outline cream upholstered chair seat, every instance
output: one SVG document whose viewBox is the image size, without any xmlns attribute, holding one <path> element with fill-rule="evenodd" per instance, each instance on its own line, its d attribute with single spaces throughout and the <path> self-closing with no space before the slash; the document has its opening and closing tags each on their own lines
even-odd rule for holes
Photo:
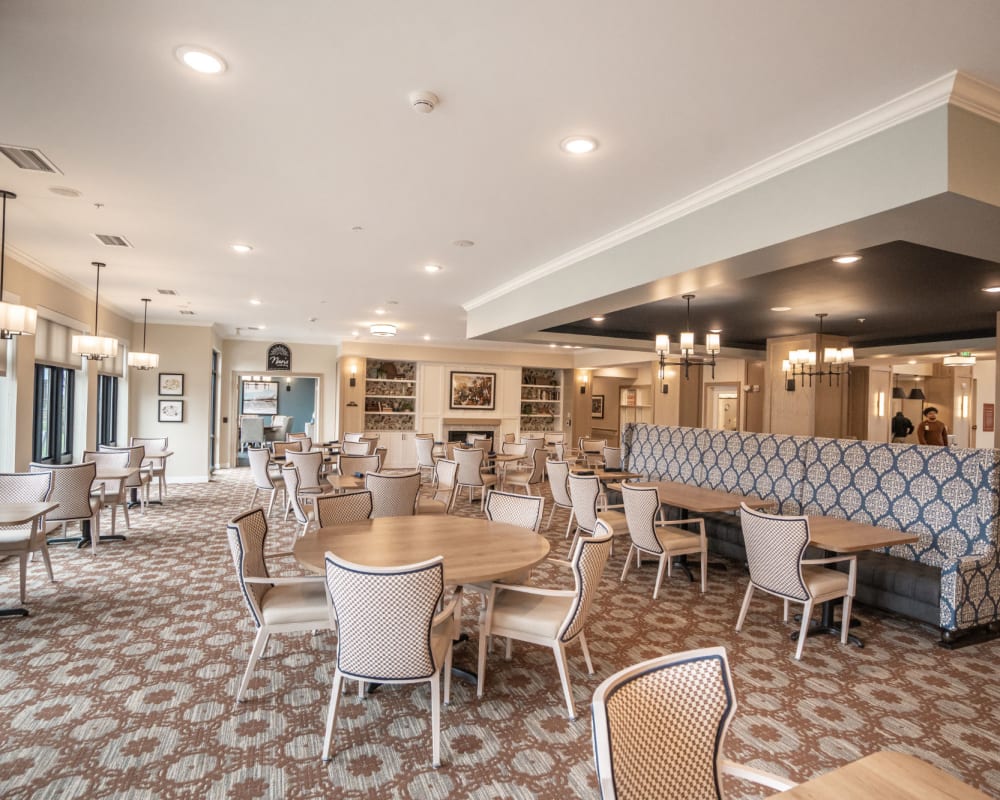
<svg viewBox="0 0 1000 800">
<path fill-rule="evenodd" d="M 267 590 L 260 601 L 262 620 L 267 625 L 280 625 L 294 623 L 303 623 L 316 624 L 318 620 L 322 627 L 329 627 L 329 620 L 327 616 L 325 589 L 321 582 L 297 582 L 290 584 L 276 585 Z"/>
<path fill-rule="evenodd" d="M 16 556 L 19 558 L 20 580 L 20 603 L 26 603 L 26 573 L 28 556 L 36 551 L 41 553 L 50 580 L 55 581 L 47 546 L 44 523 L 40 521 L 20 526 L 0 527 L 0 557 Z M 20 503 L 43 502 L 49 498 L 53 480 L 51 471 L 36 473 L 12 473 L 0 474 L 0 503 Z"/>
<path fill-rule="evenodd" d="M 656 798 L 666 800 L 721 800 L 726 797 L 723 773 L 783 792 L 797 784 L 777 775 L 730 761 L 722 756 L 726 733 L 737 706 L 725 648 L 715 647 L 666 655 L 633 665 L 610 676 L 595 690 L 592 706 L 593 745 L 602 800 L 625 798 Z"/>
<path fill-rule="evenodd" d="M 509 631 L 514 630 L 537 637 L 554 639 L 576 600 L 575 596 L 552 596 L 528 594 L 514 591 L 510 592 L 501 591 L 498 595 L 491 611 L 491 628 L 495 631 L 501 629 Z"/>
<path fill-rule="evenodd" d="M 852 605 L 856 587 L 857 559 L 854 555 L 804 560 L 803 555 L 810 542 L 808 517 L 774 515 L 751 509 L 745 504 L 741 504 L 740 513 L 750 578 L 736 625 L 737 633 L 742 629 L 755 588 L 783 599 L 784 622 L 788 622 L 789 602 L 803 603 L 803 610 L 795 658 L 800 659 L 811 622 L 811 616 L 816 604 L 843 598 L 841 630 L 841 644 L 848 642 Z M 848 563 L 847 574 L 825 567 L 839 562 Z"/>
</svg>

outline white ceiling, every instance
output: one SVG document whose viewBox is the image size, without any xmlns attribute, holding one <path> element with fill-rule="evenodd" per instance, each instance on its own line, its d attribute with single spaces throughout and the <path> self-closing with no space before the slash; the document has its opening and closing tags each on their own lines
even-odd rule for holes
<svg viewBox="0 0 1000 800">
<path fill-rule="evenodd" d="M 826 4 L 781 0 L 695 2 L 564 0 L 498 3 L 432 0 L 421 3 L 233 0 L 0 0 L 0 143 L 40 148 L 62 171 L 58 176 L 22 171 L 0 156 L 0 186 L 19 193 L 8 209 L 8 243 L 18 252 L 83 286 L 93 286 L 92 260 L 107 261 L 101 297 L 140 320 L 143 296 L 152 297 L 150 321 L 220 323 L 225 333 L 266 324 L 260 338 L 336 342 L 375 321 L 396 322 L 401 342 L 457 343 L 466 340 L 464 302 L 739 170 L 956 69 L 1000 86 L 1000 4 L 971 0 L 846 0 Z M 197 43 L 223 54 L 230 69 L 220 77 L 199 76 L 176 61 L 174 48 Z M 559 152 L 559 141 L 573 132 L 595 135 L 602 145 L 592 156 L 572 158 Z M 428 88 L 442 99 L 433 115 L 412 112 L 407 94 Z M 98 245 L 91 233 L 124 234 L 135 248 L 123 251 Z M 72 200 L 50 193 L 50 186 L 70 186 L 83 194 Z M 255 246 L 249 257 L 228 251 L 234 241 Z M 438 262 L 445 271 L 429 277 L 421 267 Z M 157 288 L 177 289 L 176 299 L 157 295 Z M 454 247 L 458 239 L 475 240 L 473 248 Z"/>
</svg>

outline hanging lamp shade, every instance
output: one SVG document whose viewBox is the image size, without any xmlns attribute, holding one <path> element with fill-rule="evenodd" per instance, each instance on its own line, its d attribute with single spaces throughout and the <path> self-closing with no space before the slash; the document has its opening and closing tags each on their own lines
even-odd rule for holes
<svg viewBox="0 0 1000 800">
<path fill-rule="evenodd" d="M 925 400 L 926 398 L 924 393 L 921 388 L 912 388 L 908 396 L 908 399 L 913 400 Z"/>
<path fill-rule="evenodd" d="M 16 194 L 6 190 L 0 190 L 0 198 L 2 198 L 2 213 L 0 213 L 0 339 L 9 339 L 17 335 L 32 335 L 36 332 L 37 318 L 37 313 L 36 309 L 13 303 L 2 302 L 3 296 L 4 273 L 6 245 L 5 241 L 6 227 L 6 208 L 8 199 L 16 199 Z"/>
<path fill-rule="evenodd" d="M 127 359 L 128 365 L 142 371 L 154 369 L 158 367 L 159 359 L 159 355 L 155 353 L 146 352 L 147 315 L 150 298 L 141 298 L 144 305 L 143 338 L 143 352 L 129 352 Z"/>
<path fill-rule="evenodd" d="M 906 392 L 902 387 L 896 386 L 892 390 L 892 399 L 906 399 Z"/>
<path fill-rule="evenodd" d="M 91 262 L 97 270 L 97 278 L 95 298 L 95 318 L 93 335 L 73 335 L 72 340 L 72 352 L 89 360 L 101 360 L 117 357 L 119 344 L 117 340 L 110 337 L 97 336 L 98 324 L 100 270 L 106 266 L 103 262 Z"/>
</svg>

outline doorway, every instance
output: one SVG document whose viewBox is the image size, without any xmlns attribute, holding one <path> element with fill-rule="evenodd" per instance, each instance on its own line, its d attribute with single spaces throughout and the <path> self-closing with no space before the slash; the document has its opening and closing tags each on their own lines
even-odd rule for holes
<svg viewBox="0 0 1000 800">
<path fill-rule="evenodd" d="M 717 430 L 739 430 L 740 415 L 739 400 L 739 384 L 718 383 L 706 385 L 704 417 L 706 427 Z"/>
</svg>

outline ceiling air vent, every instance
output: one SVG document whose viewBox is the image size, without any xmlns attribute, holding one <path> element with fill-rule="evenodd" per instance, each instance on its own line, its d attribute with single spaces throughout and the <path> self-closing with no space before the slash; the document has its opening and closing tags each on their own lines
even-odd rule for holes
<svg viewBox="0 0 1000 800">
<path fill-rule="evenodd" d="M 170 295 L 172 296 L 177 295 L 177 291 L 170 289 L 158 289 L 157 292 L 162 295 Z"/>
<path fill-rule="evenodd" d="M 196 312 L 189 310 L 185 309 L 181 309 L 179 314 L 186 315 L 195 315 Z"/>
<path fill-rule="evenodd" d="M 116 235 L 106 234 L 93 234 L 96 239 L 106 246 L 123 247 L 131 248 L 133 246 L 125 237 Z"/>
<path fill-rule="evenodd" d="M 60 170 L 40 151 L 36 149 L 10 145 L 0 145 L 0 151 L 20 169 L 58 174 L 62 174 Z"/>
</svg>

